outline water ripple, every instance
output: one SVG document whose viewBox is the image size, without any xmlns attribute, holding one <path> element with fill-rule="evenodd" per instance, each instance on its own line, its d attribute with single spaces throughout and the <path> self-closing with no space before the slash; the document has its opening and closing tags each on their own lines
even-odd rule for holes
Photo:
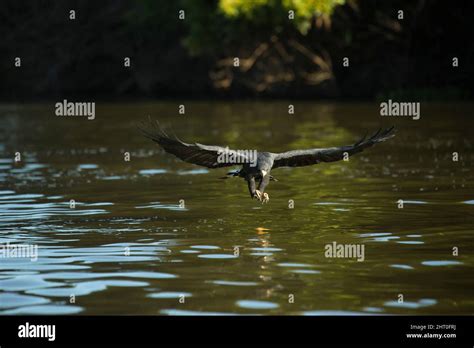
<svg viewBox="0 0 474 348">
<path fill-rule="evenodd" d="M 152 293 L 147 296 L 147 297 L 151 298 L 162 299 L 177 299 L 183 297 L 192 297 L 192 294 L 187 292 L 159 292 L 157 293 Z"/>
<path fill-rule="evenodd" d="M 217 285 L 234 286 L 255 286 L 259 284 L 257 282 L 235 281 L 217 280 L 210 282 Z"/>
<path fill-rule="evenodd" d="M 276 303 L 267 301 L 253 300 L 240 300 L 236 302 L 236 305 L 242 308 L 251 309 L 274 309 L 279 307 L 280 306 Z"/>
<path fill-rule="evenodd" d="M 422 299 L 416 302 L 405 301 L 401 302 L 397 301 L 388 301 L 384 303 L 384 306 L 390 307 L 394 307 L 410 309 L 416 309 L 434 305 L 438 302 L 434 299 Z"/>
<path fill-rule="evenodd" d="M 237 258 L 237 256 L 232 254 L 199 254 L 198 256 L 199 258 L 212 259 L 233 259 Z"/>
<path fill-rule="evenodd" d="M 423 261 L 422 264 L 428 266 L 444 266 L 459 265 L 463 263 L 459 261 L 442 260 L 439 260 L 435 261 Z"/>
<path fill-rule="evenodd" d="M 4 195 L 0 195 L 0 222 L 20 223 L 26 221 L 47 219 L 51 217 L 62 216 L 85 216 L 109 213 L 104 209 L 90 209 L 93 207 L 114 205 L 110 202 L 97 202 L 91 203 L 75 202 L 76 208 L 70 208 L 70 202 L 42 202 L 37 200 L 42 199 L 52 199 L 41 194 L 8 194 Z M 82 207 L 87 209 L 78 209 Z"/>
<path fill-rule="evenodd" d="M 150 204 L 146 205 L 137 206 L 134 208 L 139 209 L 163 209 L 175 211 L 188 211 L 189 209 L 182 207 L 178 204 L 163 204 L 160 202 L 150 202 Z"/>
</svg>

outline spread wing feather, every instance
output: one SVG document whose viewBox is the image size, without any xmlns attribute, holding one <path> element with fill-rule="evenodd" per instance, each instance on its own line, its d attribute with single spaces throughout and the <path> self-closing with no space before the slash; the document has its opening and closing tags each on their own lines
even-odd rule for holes
<svg viewBox="0 0 474 348">
<path fill-rule="evenodd" d="M 323 162 L 332 162 L 342 160 L 344 157 L 344 153 L 348 153 L 349 156 L 360 152 L 369 147 L 373 146 L 374 144 L 388 140 L 394 136 L 394 127 L 383 130 L 379 129 L 377 132 L 367 139 L 364 137 L 359 141 L 353 145 L 338 147 L 315 149 L 299 150 L 295 150 L 277 154 L 274 155 L 274 161 L 273 168 L 284 167 L 294 167 L 311 165 Z"/>
<path fill-rule="evenodd" d="M 173 138 L 167 135 L 159 125 L 158 122 L 154 123 L 150 121 L 138 126 L 139 128 L 145 136 L 157 143 L 167 152 L 174 155 L 184 161 L 209 168 L 215 168 L 232 166 L 249 162 L 248 158 L 241 153 L 222 147 L 205 145 L 197 143 L 191 144 L 186 143 L 180 140 L 176 137 Z M 226 162 L 230 155 L 232 158 L 232 162 Z M 227 152 L 227 156 L 221 156 Z"/>
</svg>

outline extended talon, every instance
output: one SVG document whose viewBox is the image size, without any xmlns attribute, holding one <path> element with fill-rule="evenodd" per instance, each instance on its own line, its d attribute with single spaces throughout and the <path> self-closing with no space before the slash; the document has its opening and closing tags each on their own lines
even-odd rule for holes
<svg viewBox="0 0 474 348">
<path fill-rule="evenodd" d="M 255 190 L 255 194 L 254 197 L 260 201 L 262 201 L 262 192 L 258 190 Z"/>
<path fill-rule="evenodd" d="M 269 195 L 265 192 L 263 193 L 262 204 L 264 203 L 268 203 L 269 199 Z"/>
</svg>

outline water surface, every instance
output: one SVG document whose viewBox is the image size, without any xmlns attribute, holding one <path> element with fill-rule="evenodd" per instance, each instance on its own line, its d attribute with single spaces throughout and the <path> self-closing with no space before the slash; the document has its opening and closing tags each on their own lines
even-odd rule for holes
<svg viewBox="0 0 474 348">
<path fill-rule="evenodd" d="M 473 215 L 473 105 L 423 104 L 421 119 L 379 117 L 377 104 L 296 103 L 296 115 L 287 115 L 287 102 L 208 102 L 186 102 L 186 115 L 178 115 L 177 102 L 122 104 L 97 103 L 96 119 L 55 117 L 53 103 L 0 106 L 0 245 L 37 245 L 37 259 L 16 257 L 0 258 L 0 314 L 144 314 L 148 315 L 249 314 L 332 314 L 474 314 Z M 292 169 L 277 169 L 272 174 L 280 180 L 269 185 L 270 204 L 264 206 L 249 198 L 246 186 L 240 179 L 218 180 L 227 169 L 210 170 L 184 163 L 165 153 L 138 133 L 134 124 L 150 115 L 171 128 L 181 139 L 242 149 L 258 149 L 272 151 L 351 144 L 366 132 L 395 123 L 399 131 L 396 138 L 342 162 Z M 334 242 L 365 245 L 365 260 L 325 257 L 325 246 Z M 459 162 L 452 162 L 453 151 L 459 153 Z M 21 162 L 15 162 L 15 152 L 21 152 Z M 131 161 L 124 161 L 124 152 L 131 153 Z M 398 200 L 404 200 L 403 210 L 398 208 Z"/>
</svg>

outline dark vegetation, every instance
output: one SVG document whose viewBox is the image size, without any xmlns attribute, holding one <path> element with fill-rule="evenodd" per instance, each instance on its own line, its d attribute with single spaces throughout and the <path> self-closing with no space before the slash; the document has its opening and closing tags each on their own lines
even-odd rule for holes
<svg viewBox="0 0 474 348">
<path fill-rule="evenodd" d="M 288 9 L 292 7 L 292 0 L 214 1 L 206 0 L 152 1 L 12 1 L 0 3 L 0 64 L 1 73 L 0 96 L 1 100 L 26 100 L 87 97 L 105 99 L 159 98 L 260 97 L 369 99 L 385 97 L 424 100 L 471 99 L 473 95 L 474 60 L 472 10 L 472 1 L 415 0 L 371 0 L 307 1 L 304 8 L 296 10 L 295 20 L 288 20 Z M 14 57 L 21 57 L 21 68 L 14 68 Z M 131 67 L 124 67 L 124 57 L 131 57 Z M 76 20 L 69 20 L 70 9 L 76 10 Z M 343 57 L 349 57 L 349 67 L 343 67 Z M 185 20 L 178 19 L 180 9 L 185 11 Z M 459 67 L 453 67 L 453 57 L 459 58 Z M 318 13 L 314 4 L 327 6 Z M 234 57 L 240 57 L 239 67 L 234 66 Z M 403 19 L 398 19 L 398 10 L 403 10 Z"/>
</svg>

